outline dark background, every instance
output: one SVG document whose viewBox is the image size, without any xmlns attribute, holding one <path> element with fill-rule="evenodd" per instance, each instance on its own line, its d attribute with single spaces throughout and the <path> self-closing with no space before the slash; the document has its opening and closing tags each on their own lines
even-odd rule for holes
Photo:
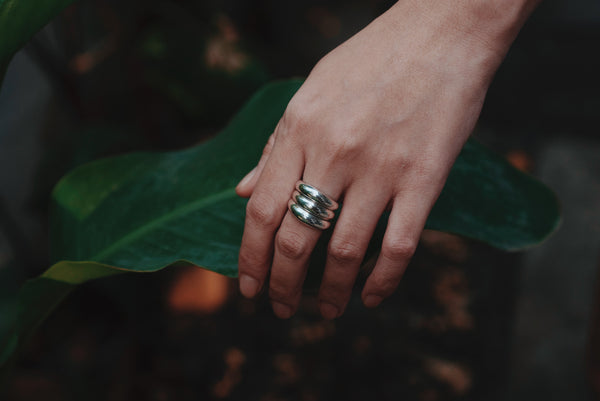
<svg viewBox="0 0 600 401">
<path fill-rule="evenodd" d="M 523 170 L 530 172 L 554 189 L 563 203 L 564 222 L 558 232 L 542 246 L 519 254 L 507 254 L 455 237 L 428 231 L 398 293 L 375 311 L 365 310 L 356 294 L 343 318 L 331 323 L 319 319 L 311 285 L 299 313 L 290 322 L 274 319 L 264 296 L 256 303 L 240 299 L 235 282 L 198 270 L 172 269 L 149 276 L 132 275 L 99 281 L 78 289 L 41 328 L 19 360 L 4 390 L 8 400 L 172 400 L 205 399 L 248 400 L 451 400 L 455 399 L 518 400 L 593 400 L 584 360 L 593 356 L 588 345 L 595 283 L 600 261 L 600 1 L 545 1 L 525 26 L 493 82 L 475 135 Z M 0 94 L 0 294 L 8 301 L 20 283 L 48 268 L 47 204 L 52 186 L 69 169 L 98 157 L 141 149 L 166 150 L 190 146 L 216 133 L 255 90 L 270 80 L 307 75 L 317 60 L 390 6 L 388 1 L 148 1 L 82 1 L 67 9 L 16 56 L 10 66 Z M 0 314 L 9 315 L 9 308 L 1 305 Z"/>
</svg>

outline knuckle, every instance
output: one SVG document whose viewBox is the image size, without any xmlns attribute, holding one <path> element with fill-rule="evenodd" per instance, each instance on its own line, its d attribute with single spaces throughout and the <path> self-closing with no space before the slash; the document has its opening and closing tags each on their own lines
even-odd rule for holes
<svg viewBox="0 0 600 401">
<path fill-rule="evenodd" d="M 319 300 L 328 302 L 334 304 L 345 304 L 351 295 L 352 287 L 353 282 L 348 283 L 344 281 L 338 282 L 330 282 L 322 284 L 319 293 Z"/>
<path fill-rule="evenodd" d="M 425 183 L 425 185 L 431 185 L 432 178 L 440 175 L 439 169 L 440 170 L 438 162 L 431 160 L 423 159 L 418 161 L 412 161 L 409 167 L 411 171 L 413 176 L 419 180 Z"/>
<path fill-rule="evenodd" d="M 313 120 L 310 115 L 306 110 L 308 108 L 300 106 L 293 98 L 292 100 L 286 109 L 281 120 L 282 132 L 286 134 L 286 136 L 293 135 L 304 132 L 310 132 L 310 128 Z"/>
<path fill-rule="evenodd" d="M 408 153 L 405 149 L 392 154 L 384 164 L 388 170 L 390 165 L 394 172 L 395 171 L 402 174 L 408 174 L 413 180 L 416 179 L 420 181 L 429 181 L 431 177 L 439 176 L 445 165 L 443 161 L 434 154 L 430 154 L 430 152 L 424 152 L 417 157 L 416 157 L 414 153 Z"/>
<path fill-rule="evenodd" d="M 404 150 L 400 155 L 396 155 L 389 163 L 395 171 L 399 172 L 403 172 L 412 171 L 415 166 L 415 159 L 408 154 L 406 154 Z"/>
<path fill-rule="evenodd" d="M 246 216 L 252 223 L 267 227 L 274 227 L 279 223 L 276 218 L 274 203 L 272 198 L 256 192 L 250 199 L 246 208 Z"/>
<path fill-rule="evenodd" d="M 372 285 L 376 290 L 375 292 L 383 296 L 389 296 L 397 287 L 401 278 L 401 274 L 392 274 L 392 271 L 387 274 L 381 273 L 377 274 L 372 277 Z"/>
<path fill-rule="evenodd" d="M 263 271 L 268 262 L 264 257 L 259 256 L 257 252 L 249 249 L 242 248 L 239 253 L 239 260 L 238 258 L 239 268 L 240 272 L 241 272 L 255 276 L 263 275 Z"/>
<path fill-rule="evenodd" d="M 277 234 L 275 244 L 278 251 L 285 257 L 292 260 L 297 260 L 301 259 L 308 254 L 308 245 L 305 239 L 297 233 L 293 231 L 284 231 Z"/>
<path fill-rule="evenodd" d="M 354 159 L 359 156 L 364 156 L 365 148 L 363 141 L 361 140 L 362 136 L 351 133 L 349 129 L 346 130 L 338 128 L 327 130 L 328 134 L 322 140 L 322 145 L 327 151 L 327 159 L 334 162 L 355 160 Z"/>
<path fill-rule="evenodd" d="M 280 302 L 286 304 L 294 303 L 294 300 L 300 297 L 300 291 L 296 290 L 285 283 L 278 280 L 274 280 L 272 279 L 269 286 L 269 298 L 274 301 Z"/>
<path fill-rule="evenodd" d="M 384 257 L 389 260 L 394 261 L 403 261 L 411 258 L 416 250 L 417 244 L 415 240 L 408 238 L 403 238 L 405 239 L 400 239 L 388 241 L 384 241 L 381 252 Z"/>
<path fill-rule="evenodd" d="M 336 161 L 344 161 L 348 160 L 352 158 L 356 155 L 356 149 L 354 145 L 348 141 L 343 140 L 339 141 L 333 138 L 326 142 L 326 148 L 329 149 L 329 155 L 331 160 Z"/>
<path fill-rule="evenodd" d="M 303 143 L 303 139 L 312 137 L 320 150 L 319 154 L 325 163 L 331 164 L 336 162 L 350 160 L 364 152 L 364 131 L 355 129 L 352 122 L 338 123 L 329 118 L 324 118 L 322 110 L 315 108 L 314 102 L 305 96 L 301 97 L 295 96 L 288 105 L 280 122 L 281 128 L 279 136 L 281 136 L 283 141 L 290 142 L 295 144 Z M 314 136 L 319 132 L 319 138 Z"/>
<path fill-rule="evenodd" d="M 281 283 L 277 281 L 272 279 L 269 286 L 269 298 L 276 301 L 282 301 L 286 300 L 289 295 L 289 289 Z"/>
<path fill-rule="evenodd" d="M 362 260 L 363 254 L 361 247 L 349 241 L 343 240 L 335 240 L 335 239 L 330 242 L 328 252 L 329 257 L 335 262 L 339 264 L 348 264 L 360 262 Z"/>
</svg>

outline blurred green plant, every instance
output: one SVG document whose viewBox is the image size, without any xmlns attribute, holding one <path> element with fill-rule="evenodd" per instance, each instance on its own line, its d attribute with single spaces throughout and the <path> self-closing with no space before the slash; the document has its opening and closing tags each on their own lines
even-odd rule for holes
<svg viewBox="0 0 600 401">
<path fill-rule="evenodd" d="M 138 48 L 137 53 L 144 66 L 143 71 L 143 79 L 147 85 L 163 95 L 177 106 L 189 120 L 200 121 L 205 125 L 217 121 L 226 121 L 233 112 L 230 105 L 241 105 L 261 86 L 268 82 L 268 75 L 264 67 L 255 57 L 251 57 L 240 43 L 240 39 L 230 20 L 221 15 L 216 21 L 214 31 L 204 31 L 197 26 L 186 24 L 175 24 L 174 21 L 166 20 L 148 27 Z M 190 46 L 190 38 L 199 38 Z"/>
<path fill-rule="evenodd" d="M 9 62 L 16 52 L 39 30 L 44 26 L 62 10 L 67 6 L 75 1 L 73 0 L 54 0 L 50 1 L 22 0 L 0 0 L 0 84 Z"/>
</svg>

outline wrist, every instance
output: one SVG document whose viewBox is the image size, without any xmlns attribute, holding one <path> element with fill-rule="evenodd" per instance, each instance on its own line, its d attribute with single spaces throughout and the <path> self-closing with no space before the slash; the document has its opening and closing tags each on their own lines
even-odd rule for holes
<svg viewBox="0 0 600 401">
<path fill-rule="evenodd" d="M 416 13 L 428 15 L 427 19 L 431 21 L 436 19 L 441 23 L 450 25 L 459 30 L 487 37 L 490 41 L 499 46 L 509 46 L 526 20 L 540 2 L 542 0 L 400 0 L 388 11 L 395 14 L 406 13 L 410 9 Z"/>
<path fill-rule="evenodd" d="M 422 36 L 429 36 L 441 46 L 459 45 L 465 51 L 464 56 L 479 58 L 486 67 L 493 74 L 500 64 L 525 21 L 541 0 L 400 0 L 381 17 L 390 25 L 394 26 L 401 35 Z"/>
<path fill-rule="evenodd" d="M 456 8 L 457 18 L 457 28 L 468 35 L 472 35 L 487 44 L 489 48 L 495 51 L 503 58 L 522 26 L 541 0 L 459 0 Z"/>
</svg>

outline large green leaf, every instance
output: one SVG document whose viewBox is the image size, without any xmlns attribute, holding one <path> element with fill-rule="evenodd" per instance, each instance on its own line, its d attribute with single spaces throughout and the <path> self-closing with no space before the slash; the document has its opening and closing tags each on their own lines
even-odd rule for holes
<svg viewBox="0 0 600 401">
<path fill-rule="evenodd" d="M 32 36 L 52 19 L 63 9 L 75 0 L 0 0 L 0 83 L 2 83 L 3 73 L 7 65 L 12 57 Z"/>
<path fill-rule="evenodd" d="M 51 233 L 54 265 L 40 277 L 26 283 L 19 295 L 19 324 L 8 337 L 7 343 L 14 345 L 26 338 L 63 297 L 80 283 L 126 271 L 151 272 L 176 263 L 197 265 L 231 277 L 237 275 L 237 257 L 242 234 L 246 201 L 237 197 L 234 190 L 236 183 L 257 161 L 269 135 L 274 129 L 288 102 L 302 82 L 290 81 L 270 84 L 253 97 L 223 132 L 213 139 L 190 149 L 167 153 L 139 153 L 93 162 L 75 169 L 58 183 L 53 194 Z M 513 168 L 502 159 L 475 142 L 469 141 L 456 161 L 443 192 L 429 218 L 427 227 L 461 234 L 503 249 L 520 249 L 540 242 L 556 228 L 559 220 L 559 208 L 553 193 L 542 184 Z"/>
</svg>

